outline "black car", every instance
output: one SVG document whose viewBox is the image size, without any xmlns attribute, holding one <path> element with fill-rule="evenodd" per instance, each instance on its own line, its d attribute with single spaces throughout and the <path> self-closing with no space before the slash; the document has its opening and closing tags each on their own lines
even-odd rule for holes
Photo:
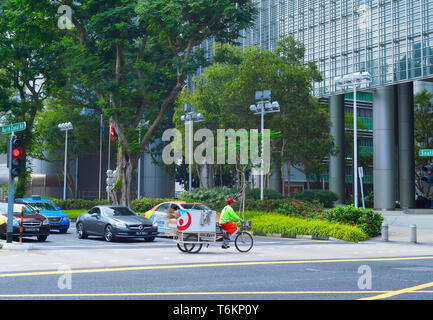
<svg viewBox="0 0 433 320">
<path fill-rule="evenodd" d="M 94 207 L 86 213 L 80 214 L 77 219 L 76 223 L 77 237 L 83 240 L 89 236 L 102 236 L 107 241 L 113 241 L 118 238 L 143 238 L 147 241 L 153 241 L 158 233 L 157 226 L 152 221 L 147 218 L 140 216 L 126 206 L 112 205 L 102 205 Z"/>
</svg>

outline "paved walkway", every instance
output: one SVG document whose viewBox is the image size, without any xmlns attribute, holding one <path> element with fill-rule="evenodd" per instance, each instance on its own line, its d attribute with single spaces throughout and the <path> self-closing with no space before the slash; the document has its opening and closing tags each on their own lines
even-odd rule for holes
<svg viewBox="0 0 433 320">
<path fill-rule="evenodd" d="M 384 218 L 384 223 L 388 223 L 388 240 L 395 242 L 410 242 L 410 225 L 414 224 L 417 228 L 417 243 L 424 243 L 433 244 L 433 210 L 417 210 L 416 213 L 407 213 L 402 210 L 397 210 L 393 211 L 382 211 Z M 376 240 L 381 240 L 381 235 L 373 239 Z"/>
</svg>

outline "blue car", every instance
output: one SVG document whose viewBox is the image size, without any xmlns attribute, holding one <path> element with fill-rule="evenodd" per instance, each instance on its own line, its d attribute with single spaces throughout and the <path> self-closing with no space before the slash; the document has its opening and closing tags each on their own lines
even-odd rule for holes
<svg viewBox="0 0 433 320">
<path fill-rule="evenodd" d="M 35 209 L 39 211 L 40 214 L 48 218 L 50 225 L 50 230 L 57 230 L 61 233 L 66 233 L 69 228 L 70 224 L 70 220 L 68 215 L 64 212 L 60 211 L 60 208 L 55 206 L 53 202 L 47 199 L 42 199 L 39 195 L 35 195 L 30 198 L 19 198 L 14 200 L 18 203 L 22 203 L 30 205 Z"/>
</svg>

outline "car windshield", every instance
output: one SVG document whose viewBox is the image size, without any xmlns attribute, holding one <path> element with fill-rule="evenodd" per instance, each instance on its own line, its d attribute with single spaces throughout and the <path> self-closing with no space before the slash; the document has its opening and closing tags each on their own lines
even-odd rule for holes
<svg viewBox="0 0 433 320">
<path fill-rule="evenodd" d="M 31 203 L 31 207 L 32 205 L 35 209 L 42 210 L 46 210 L 57 211 L 57 208 L 50 202 L 33 202 L 35 203 Z"/>
<path fill-rule="evenodd" d="M 24 204 L 14 204 L 14 205 L 13 209 L 14 213 L 21 213 L 22 211 L 22 207 L 24 207 L 24 214 L 34 214 L 35 212 L 34 208 L 31 207 L 31 206 Z M 9 213 L 8 212 L 8 203 L 0 203 L 0 213 L 5 214 Z"/>
<path fill-rule="evenodd" d="M 189 209 L 202 210 L 210 210 L 207 206 L 200 204 L 184 204 L 181 206 L 185 209 Z"/>
<path fill-rule="evenodd" d="M 133 211 L 126 207 L 104 207 L 103 209 L 105 214 L 110 217 L 117 216 L 134 216 L 136 215 Z"/>
</svg>

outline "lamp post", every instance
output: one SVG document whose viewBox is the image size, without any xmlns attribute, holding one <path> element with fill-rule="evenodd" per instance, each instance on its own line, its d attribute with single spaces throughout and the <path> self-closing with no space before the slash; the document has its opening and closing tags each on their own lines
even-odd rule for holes
<svg viewBox="0 0 433 320">
<path fill-rule="evenodd" d="M 261 132 L 262 136 L 261 143 L 261 163 L 260 186 L 260 199 L 263 200 L 264 178 L 264 158 L 263 160 L 264 152 L 264 134 L 263 136 L 264 128 L 264 115 L 271 113 L 280 112 L 280 107 L 278 101 L 271 102 L 271 90 L 265 90 L 263 91 L 255 91 L 255 97 L 256 105 L 251 105 L 250 110 L 256 115 L 261 115 Z"/>
<path fill-rule="evenodd" d="M 65 131 L 66 132 L 65 137 L 65 151 L 64 170 L 64 181 L 63 196 L 63 200 L 66 200 L 66 189 L 67 161 L 68 140 L 68 131 L 73 129 L 73 127 L 71 122 L 66 122 L 68 123 L 62 123 L 58 125 L 58 127 L 61 131 Z"/>
<path fill-rule="evenodd" d="M 184 106 L 184 110 L 185 114 L 181 116 L 181 121 L 185 121 L 185 126 L 189 123 L 189 179 L 189 191 L 193 190 L 192 189 L 192 170 L 193 154 L 192 150 L 193 140 L 193 123 L 196 122 L 200 122 L 204 121 L 204 117 L 201 113 L 197 113 L 195 107 L 190 105 L 191 104 L 185 104 Z"/>
<path fill-rule="evenodd" d="M 354 175 L 353 179 L 354 191 L 354 206 L 358 208 L 358 181 L 357 183 L 358 175 L 357 138 L 357 91 L 358 87 L 367 87 L 372 80 L 370 73 L 366 72 L 357 72 L 352 74 L 348 74 L 341 77 L 335 77 L 334 81 L 338 89 L 353 89 L 354 98 L 353 99 L 354 102 L 353 107 L 353 129 L 354 133 L 353 144 L 353 171 Z"/>
</svg>

